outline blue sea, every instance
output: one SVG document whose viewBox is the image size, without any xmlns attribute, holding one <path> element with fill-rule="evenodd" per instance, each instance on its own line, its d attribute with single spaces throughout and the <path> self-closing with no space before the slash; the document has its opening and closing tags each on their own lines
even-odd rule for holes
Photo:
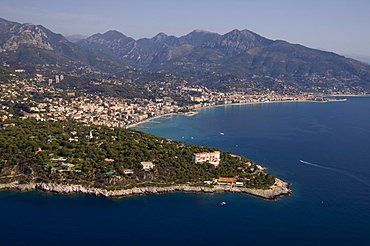
<svg viewBox="0 0 370 246">
<path fill-rule="evenodd" d="M 370 245 L 370 97 L 350 97 L 347 101 L 322 103 L 304 102 L 270 103 L 246 105 L 233 105 L 201 109 L 199 114 L 192 117 L 176 115 L 171 118 L 155 119 L 162 124 L 146 123 L 146 132 L 192 144 L 212 146 L 244 156 L 268 168 L 267 171 L 289 182 L 294 193 L 274 201 L 269 201 L 243 194 L 222 193 L 218 194 L 187 194 L 179 193 L 131 197 L 120 199 L 109 199 L 84 195 L 58 195 L 36 191 L 25 193 L 10 191 L 0 191 L 1 218 L 0 223 L 0 245 L 275 245 Z M 221 207 L 222 200 L 228 203 Z"/>
</svg>

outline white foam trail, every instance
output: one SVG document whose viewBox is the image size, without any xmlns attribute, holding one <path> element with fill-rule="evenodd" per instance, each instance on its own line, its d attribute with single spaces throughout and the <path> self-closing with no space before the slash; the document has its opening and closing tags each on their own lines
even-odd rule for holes
<svg viewBox="0 0 370 246">
<path fill-rule="evenodd" d="M 365 181 L 362 179 L 346 171 L 341 170 L 336 168 L 329 167 L 316 164 L 301 160 L 299 161 L 304 164 L 316 167 L 323 169 L 325 169 L 333 171 L 344 175 L 352 178 L 355 179 L 360 182 L 368 186 L 370 186 L 370 183 Z"/>
</svg>

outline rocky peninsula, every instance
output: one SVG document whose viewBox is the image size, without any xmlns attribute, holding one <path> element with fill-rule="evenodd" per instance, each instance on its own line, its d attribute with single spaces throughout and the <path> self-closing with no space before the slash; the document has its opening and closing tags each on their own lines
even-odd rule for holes
<svg viewBox="0 0 370 246">
<path fill-rule="evenodd" d="M 223 151 L 217 148 L 195 145 L 188 145 L 181 142 L 163 138 L 131 129 L 113 128 L 104 126 L 86 125 L 70 122 L 37 122 L 33 120 L 15 120 L 2 124 L 0 131 L 0 189 L 14 189 L 22 191 L 26 191 L 35 189 L 63 194 L 78 193 L 109 197 L 120 197 L 143 194 L 156 194 L 172 192 L 202 192 L 206 193 L 225 192 L 244 193 L 270 200 L 290 193 L 289 184 L 265 172 L 265 168 L 242 156 Z"/>
</svg>

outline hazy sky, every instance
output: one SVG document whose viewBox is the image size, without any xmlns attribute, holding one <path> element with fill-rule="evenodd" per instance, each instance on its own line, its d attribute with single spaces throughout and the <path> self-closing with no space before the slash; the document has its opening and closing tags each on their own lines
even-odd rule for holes
<svg viewBox="0 0 370 246">
<path fill-rule="evenodd" d="M 318 48 L 342 54 L 356 54 L 370 57 L 370 0 L 224 0 L 66 0 L 0 0 L 0 17 L 14 22 L 40 24 L 57 33 L 66 34 L 78 34 L 91 35 L 97 33 L 103 33 L 109 30 L 118 30 L 126 35 L 137 39 L 145 37 L 152 37 L 161 32 L 179 37 L 187 34 L 195 29 L 202 29 L 223 34 L 235 29 L 247 29 L 273 40 L 279 39 L 294 43 L 298 43 L 313 48 Z"/>
</svg>

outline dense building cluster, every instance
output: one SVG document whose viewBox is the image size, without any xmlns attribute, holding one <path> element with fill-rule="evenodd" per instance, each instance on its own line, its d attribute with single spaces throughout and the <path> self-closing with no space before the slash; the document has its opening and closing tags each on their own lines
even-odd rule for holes
<svg viewBox="0 0 370 246">
<path fill-rule="evenodd" d="M 43 86 L 36 81 L 28 81 L 20 79 L 14 75 L 13 81 L 9 83 L 4 83 L 0 84 L 1 93 L 0 98 L 2 120 L 7 119 L 17 115 L 24 119 L 29 118 L 35 118 L 39 120 L 74 120 L 86 123 L 120 127 L 125 127 L 152 117 L 173 113 L 179 113 L 193 111 L 203 107 L 207 107 L 217 105 L 239 103 L 256 103 L 274 101 L 309 100 L 323 100 L 310 94 L 288 95 L 282 95 L 278 94 L 273 91 L 268 91 L 264 94 L 249 95 L 244 92 L 235 91 L 226 93 L 212 90 L 203 86 L 187 86 L 175 88 L 180 96 L 190 98 L 188 105 L 181 105 L 174 99 L 165 93 L 161 96 L 153 99 L 147 98 L 137 98 L 129 99 L 99 95 L 94 95 L 80 92 L 58 89 L 51 86 Z M 58 80 L 64 80 L 63 75 L 55 76 Z"/>
</svg>

